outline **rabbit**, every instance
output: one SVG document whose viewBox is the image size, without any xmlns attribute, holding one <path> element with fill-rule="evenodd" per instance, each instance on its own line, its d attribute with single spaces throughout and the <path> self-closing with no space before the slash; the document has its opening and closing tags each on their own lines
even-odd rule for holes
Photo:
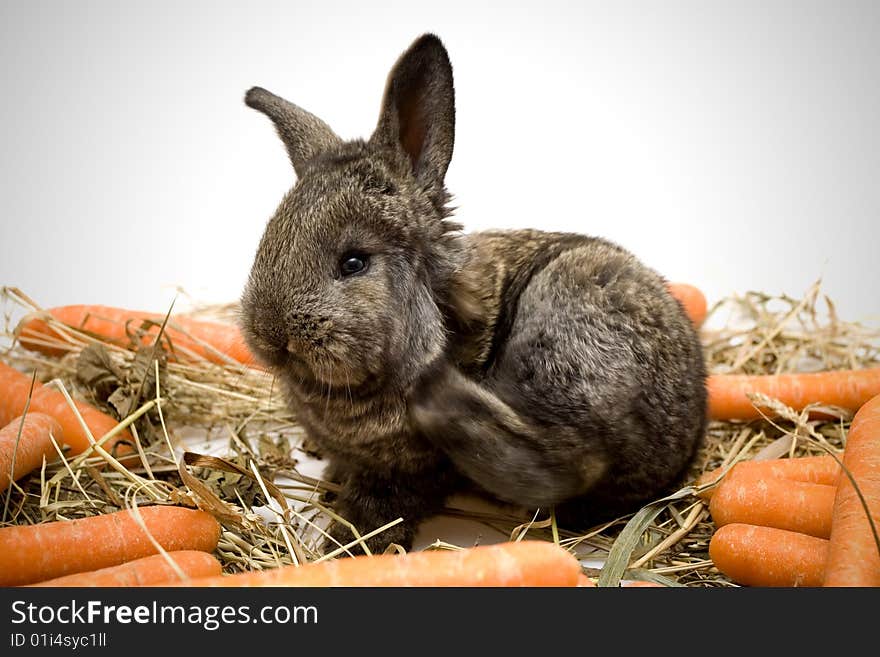
<svg viewBox="0 0 880 657">
<path fill-rule="evenodd" d="M 264 229 L 241 298 L 241 326 L 250 350 L 279 378 L 295 417 L 328 461 L 325 477 L 340 484 L 333 500 L 335 511 L 363 534 L 402 517 L 399 523 L 365 541 L 370 552 L 380 552 L 395 544 L 409 550 L 421 522 L 441 512 L 451 494 L 476 491 L 504 504 L 555 511 L 559 524 L 580 529 L 633 512 L 682 480 L 706 430 L 706 371 L 698 332 L 659 274 L 612 241 L 584 234 L 530 230 L 466 231 L 453 220 L 444 179 L 453 151 L 455 120 L 453 74 L 447 50 L 435 34 L 419 36 L 396 61 L 388 76 L 377 126 L 369 139 L 343 140 L 320 118 L 258 86 L 246 91 L 245 104 L 269 117 L 286 148 L 297 178 Z M 348 526 L 337 522 L 327 533 L 341 545 L 355 540 Z"/>
</svg>

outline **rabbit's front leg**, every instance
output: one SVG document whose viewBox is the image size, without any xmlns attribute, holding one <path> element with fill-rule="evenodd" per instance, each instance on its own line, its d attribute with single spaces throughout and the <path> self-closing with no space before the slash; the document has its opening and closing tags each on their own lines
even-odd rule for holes
<svg viewBox="0 0 880 657">
<path fill-rule="evenodd" d="M 332 469 L 341 486 L 333 501 L 334 512 L 356 528 L 362 536 L 399 518 L 403 521 L 364 541 L 372 554 L 382 553 L 390 544 L 397 544 L 407 550 L 411 549 L 418 524 L 425 518 L 441 509 L 446 497 L 449 477 L 439 473 L 435 476 L 395 472 L 379 472 L 373 469 L 355 468 L 346 463 L 339 462 L 331 464 Z M 332 551 L 355 541 L 355 537 L 348 525 L 335 520 L 328 530 L 330 539 L 325 542 L 325 551 Z M 352 554 L 359 554 L 363 552 L 359 545 L 351 549 Z"/>
<path fill-rule="evenodd" d="M 489 388 L 467 377 L 450 364 L 436 366 L 414 389 L 408 405 L 412 427 L 445 452 L 458 470 L 485 490 L 503 500 L 530 507 L 548 507 L 586 492 L 606 471 L 607 461 L 599 449 L 585 450 L 584 438 L 574 427 L 543 425 L 515 409 Z"/>
</svg>

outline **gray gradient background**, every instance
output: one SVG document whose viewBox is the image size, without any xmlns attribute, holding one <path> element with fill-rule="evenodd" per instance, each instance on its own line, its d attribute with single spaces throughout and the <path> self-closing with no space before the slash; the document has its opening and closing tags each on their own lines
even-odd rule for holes
<svg viewBox="0 0 880 657">
<path fill-rule="evenodd" d="M 880 314 L 880 2 L 529 2 L 513 8 L 481 7 L 477 2 L 388 2 L 370 10 L 361 2 L 1 2 L 0 7 L 0 205 L 4 251 L 0 264 L 0 284 L 17 285 L 43 305 L 100 303 L 158 310 L 169 304 L 178 285 L 203 302 L 237 299 L 264 224 L 293 180 L 293 172 L 268 120 L 243 105 L 242 95 L 251 84 L 263 85 L 324 117 L 343 137 L 368 136 L 374 126 L 386 73 L 398 54 L 422 31 L 436 31 L 450 49 L 457 89 L 457 142 L 447 181 L 467 229 L 528 226 L 599 234 L 623 244 L 670 279 L 698 284 L 711 299 L 752 288 L 799 295 L 819 276 L 845 318 L 872 321 Z"/>
</svg>

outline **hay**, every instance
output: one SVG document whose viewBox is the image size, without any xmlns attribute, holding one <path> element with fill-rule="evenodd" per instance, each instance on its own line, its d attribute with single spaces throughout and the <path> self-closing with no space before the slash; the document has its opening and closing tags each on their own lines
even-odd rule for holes
<svg viewBox="0 0 880 657">
<path fill-rule="evenodd" d="M 169 361 L 161 350 L 140 347 L 138 327 L 131 327 L 132 345 L 112 345 L 48 319 L 66 337 L 46 342 L 61 355 L 47 356 L 20 348 L 14 332 L 23 314 L 41 311 L 35 302 L 15 288 L 3 288 L 0 297 L 5 321 L 0 340 L 0 359 L 14 366 L 37 372 L 38 378 L 123 419 L 137 439 L 140 465 L 125 467 L 105 452 L 58 458 L 16 484 L 5 495 L 0 525 L 27 524 L 105 513 L 139 504 L 161 501 L 203 508 L 214 514 L 224 527 L 216 553 L 227 573 L 335 558 L 403 519 L 382 527 L 352 527 L 358 539 L 346 545 L 326 544 L 324 529 L 331 519 L 345 522 L 321 496 L 336 486 L 320 478 L 320 464 L 269 374 L 234 364 L 220 366 L 200 359 Z M 733 586 L 713 565 L 708 556 L 708 544 L 714 530 L 706 505 L 688 487 L 637 512 L 582 533 L 558 525 L 551 509 L 528 513 L 512 507 L 451 501 L 443 514 L 517 541 L 525 538 L 555 541 L 591 565 L 586 572 L 612 585 L 622 578 L 647 579 L 677 586 Z M 710 372 L 758 374 L 880 366 L 880 330 L 839 318 L 831 301 L 821 295 L 818 281 L 801 299 L 750 292 L 724 299 L 713 306 L 701 334 Z M 685 484 L 693 484 L 701 473 L 755 456 L 803 455 L 842 450 L 851 415 L 842 409 L 824 408 L 826 419 L 817 420 L 777 405 L 778 418 L 747 422 L 713 422 Z M 189 308 L 190 316 L 232 322 L 238 312 L 234 304 Z M 453 550 L 463 546 L 440 535 L 429 547 Z M 479 542 L 481 530 L 469 544 Z"/>
</svg>

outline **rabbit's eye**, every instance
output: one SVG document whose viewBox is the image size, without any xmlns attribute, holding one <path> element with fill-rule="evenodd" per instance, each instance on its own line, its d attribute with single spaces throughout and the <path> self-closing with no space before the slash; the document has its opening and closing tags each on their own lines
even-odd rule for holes
<svg viewBox="0 0 880 657">
<path fill-rule="evenodd" d="M 341 275 L 345 277 L 355 274 L 364 272 L 367 268 L 369 264 L 369 255 L 357 252 L 351 252 L 342 256 L 339 267 Z"/>
</svg>

